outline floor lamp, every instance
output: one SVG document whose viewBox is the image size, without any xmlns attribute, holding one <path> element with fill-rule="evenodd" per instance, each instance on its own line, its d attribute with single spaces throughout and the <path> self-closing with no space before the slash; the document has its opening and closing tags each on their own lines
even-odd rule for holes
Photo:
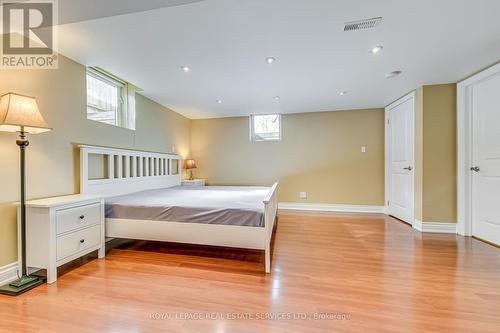
<svg viewBox="0 0 500 333">
<path fill-rule="evenodd" d="M 31 289 L 43 283 L 44 279 L 37 276 L 31 276 L 27 274 L 26 251 L 26 207 L 25 209 L 26 197 L 25 151 L 29 143 L 25 134 L 35 134 L 50 131 L 38 108 L 35 98 L 13 93 L 8 93 L 0 97 L 0 131 L 12 132 L 16 132 L 20 135 L 16 142 L 20 149 L 20 172 L 21 178 L 20 185 L 21 197 L 19 213 L 20 228 L 21 254 L 21 275 L 18 279 L 0 287 L 0 294 L 18 295 Z"/>
</svg>

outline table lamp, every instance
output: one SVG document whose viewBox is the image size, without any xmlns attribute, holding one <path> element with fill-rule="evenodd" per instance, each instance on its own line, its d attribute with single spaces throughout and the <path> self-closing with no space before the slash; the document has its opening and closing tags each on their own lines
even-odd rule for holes
<svg viewBox="0 0 500 333">
<path fill-rule="evenodd" d="M 185 169 L 188 170 L 189 170 L 189 176 L 190 174 L 189 180 L 193 180 L 193 169 L 195 169 L 197 167 L 194 160 L 192 159 L 187 159 L 185 162 Z"/>
<path fill-rule="evenodd" d="M 20 228 L 19 232 L 21 241 L 21 264 L 22 270 L 20 278 L 3 286 L 0 287 L 0 294 L 18 295 L 31 289 L 43 283 L 43 278 L 36 276 L 27 275 L 26 251 L 26 185 L 25 180 L 26 176 L 25 159 L 25 151 L 29 143 L 26 137 L 27 134 L 36 134 L 50 131 L 38 108 L 35 98 L 13 93 L 8 93 L 0 97 L 0 131 L 12 132 L 16 132 L 20 135 L 16 143 L 20 149 L 20 188 L 21 196 L 19 213 Z"/>
</svg>

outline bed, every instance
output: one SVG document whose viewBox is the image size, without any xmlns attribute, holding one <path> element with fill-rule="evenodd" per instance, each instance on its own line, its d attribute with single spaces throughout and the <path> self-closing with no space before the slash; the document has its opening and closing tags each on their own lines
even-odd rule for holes
<svg viewBox="0 0 500 333">
<path fill-rule="evenodd" d="M 83 145 L 80 145 L 80 167 L 81 193 L 102 195 L 105 199 L 106 211 L 106 237 L 172 242 L 263 250 L 265 254 L 265 273 L 271 273 L 271 239 L 277 213 L 277 182 L 270 187 L 232 186 L 215 186 L 185 187 L 181 186 L 181 158 L 177 155 Z M 95 160 L 103 162 L 104 167 L 99 178 L 95 176 Z"/>
</svg>

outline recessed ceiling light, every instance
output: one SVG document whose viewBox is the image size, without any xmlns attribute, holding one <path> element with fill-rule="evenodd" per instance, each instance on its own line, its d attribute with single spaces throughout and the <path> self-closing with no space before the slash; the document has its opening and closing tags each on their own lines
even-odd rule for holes
<svg viewBox="0 0 500 333">
<path fill-rule="evenodd" d="M 265 60 L 267 64 L 271 64 L 275 62 L 276 60 L 276 58 L 272 57 L 267 57 Z"/>
<path fill-rule="evenodd" d="M 398 76 L 403 73 L 402 72 L 401 70 L 398 70 L 390 72 L 385 75 L 386 78 L 393 78 Z"/>
<path fill-rule="evenodd" d="M 379 53 L 383 50 L 383 46 L 381 45 L 377 45 L 379 46 L 374 46 L 374 47 L 370 49 L 370 53 L 374 54 L 378 54 Z"/>
<path fill-rule="evenodd" d="M 191 68 L 190 70 L 190 67 L 186 66 L 181 66 L 181 69 L 185 72 L 190 72 Z"/>
<path fill-rule="evenodd" d="M 224 102 L 220 99 L 218 99 L 217 98 L 216 103 L 221 104 Z"/>
<path fill-rule="evenodd" d="M 273 99 L 277 101 L 280 100 L 280 96 L 274 96 Z"/>
<path fill-rule="evenodd" d="M 347 92 L 345 91 L 343 91 L 339 93 L 341 96 L 347 95 Z"/>
</svg>

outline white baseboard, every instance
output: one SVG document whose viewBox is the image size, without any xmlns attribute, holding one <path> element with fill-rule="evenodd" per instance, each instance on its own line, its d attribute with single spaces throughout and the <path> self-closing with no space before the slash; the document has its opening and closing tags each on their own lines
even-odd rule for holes
<svg viewBox="0 0 500 333">
<path fill-rule="evenodd" d="M 15 280 L 18 278 L 17 273 L 18 265 L 17 267 L 17 262 L 13 262 L 13 263 L 0 267 L 0 285 L 3 285 L 10 282 Z"/>
<path fill-rule="evenodd" d="M 447 233 L 456 234 L 457 227 L 457 223 L 450 223 L 428 222 L 423 222 L 417 219 L 416 218 L 413 224 L 413 228 L 414 228 L 419 231 L 429 233 Z"/>
<path fill-rule="evenodd" d="M 278 206 L 279 209 L 288 210 L 300 210 L 313 211 L 336 212 L 341 212 L 364 213 L 385 213 L 385 206 L 356 205 L 334 204 L 326 204 L 304 203 L 280 202 Z"/>
<path fill-rule="evenodd" d="M 18 279 L 18 262 L 13 262 L 13 263 L 0 267 L 0 285 L 3 285 Z M 41 269 L 37 268 L 29 267 L 28 266 L 27 271 L 28 274 L 32 274 L 37 272 Z"/>
</svg>

